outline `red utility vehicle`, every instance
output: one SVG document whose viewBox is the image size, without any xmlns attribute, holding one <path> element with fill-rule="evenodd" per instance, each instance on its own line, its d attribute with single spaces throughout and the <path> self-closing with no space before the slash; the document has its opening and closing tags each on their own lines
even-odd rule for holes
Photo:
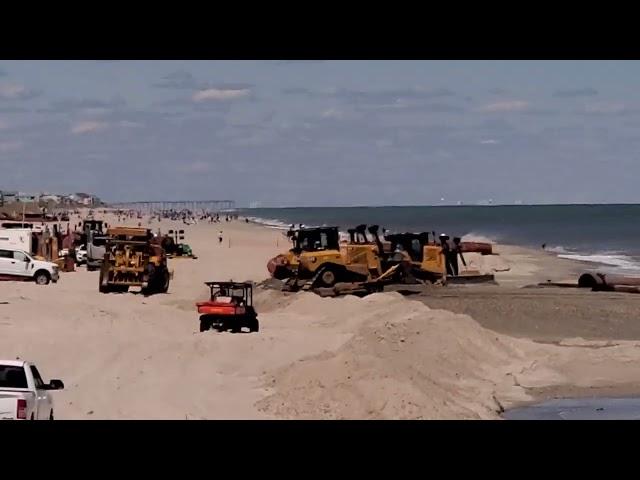
<svg viewBox="0 0 640 480">
<path fill-rule="evenodd" d="M 200 332 L 214 328 L 220 331 L 229 330 L 233 332 L 241 332 L 245 328 L 252 332 L 259 332 L 259 324 L 255 310 L 252 304 L 252 283 L 248 282 L 204 282 L 211 290 L 210 300 L 196 303 L 197 310 L 200 315 Z"/>
</svg>

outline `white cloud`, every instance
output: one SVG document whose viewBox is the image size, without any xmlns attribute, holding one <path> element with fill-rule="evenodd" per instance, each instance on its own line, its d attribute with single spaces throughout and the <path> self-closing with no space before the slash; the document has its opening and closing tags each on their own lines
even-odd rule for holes
<svg viewBox="0 0 640 480">
<path fill-rule="evenodd" d="M 104 130 L 108 128 L 109 124 L 105 122 L 95 121 L 82 121 L 73 125 L 71 129 L 71 133 L 76 134 L 80 134 L 91 133 L 100 131 Z"/>
<path fill-rule="evenodd" d="M 23 147 L 23 143 L 19 141 L 7 141 L 5 142 L 0 142 L 0 152 L 3 153 L 7 153 L 19 150 Z"/>
<path fill-rule="evenodd" d="M 339 110 L 335 108 L 331 108 L 322 112 L 321 116 L 324 118 L 341 118 L 343 117 L 343 113 Z"/>
<path fill-rule="evenodd" d="M 482 144 L 489 145 L 496 144 L 500 143 L 500 142 L 494 139 L 486 139 L 479 142 Z"/>
<path fill-rule="evenodd" d="M 121 127 L 126 128 L 138 128 L 143 127 L 143 124 L 137 122 L 125 121 L 121 121 L 117 124 Z"/>
<path fill-rule="evenodd" d="M 620 113 L 626 110 L 626 106 L 622 103 L 606 102 L 601 102 L 588 105 L 584 108 L 586 113 L 592 113 L 611 114 Z"/>
<path fill-rule="evenodd" d="M 0 98 L 10 99 L 14 99 L 21 98 L 29 92 L 25 86 L 16 84 L 8 84 L 0 84 Z"/>
<path fill-rule="evenodd" d="M 523 111 L 529 107 L 529 103 L 525 101 L 519 100 L 513 100 L 509 101 L 502 101 L 489 104 L 484 106 L 479 109 L 479 111 L 488 113 L 499 112 L 506 112 Z"/>
<path fill-rule="evenodd" d="M 240 99 L 246 97 L 250 94 L 250 90 L 245 88 L 241 89 L 231 89 L 209 88 L 210 89 L 201 90 L 193 94 L 192 100 L 196 102 L 211 101 L 220 101 Z"/>
</svg>

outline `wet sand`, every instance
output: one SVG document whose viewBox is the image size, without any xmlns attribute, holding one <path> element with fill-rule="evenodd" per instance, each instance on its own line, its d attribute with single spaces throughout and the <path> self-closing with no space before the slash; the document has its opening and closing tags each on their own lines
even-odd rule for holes
<svg viewBox="0 0 640 480">
<path fill-rule="evenodd" d="M 593 292 L 580 289 L 544 288 L 531 289 L 496 286 L 464 286 L 437 290 L 433 289 L 427 294 L 411 297 L 434 309 L 442 309 L 470 316 L 484 327 L 506 335 L 530 339 L 540 342 L 557 343 L 567 338 L 580 337 L 589 340 L 640 340 L 640 295 L 610 292 Z"/>
</svg>

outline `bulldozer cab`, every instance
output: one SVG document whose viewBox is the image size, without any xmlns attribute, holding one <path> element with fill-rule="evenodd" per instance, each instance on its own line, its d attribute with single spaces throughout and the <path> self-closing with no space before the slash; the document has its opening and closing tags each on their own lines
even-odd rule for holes
<svg viewBox="0 0 640 480">
<path fill-rule="evenodd" d="M 316 228 L 303 228 L 289 232 L 289 237 L 291 238 L 293 245 L 292 251 L 296 253 L 329 250 L 339 250 L 339 234 L 338 227 L 320 227 Z"/>
<path fill-rule="evenodd" d="M 112 241 L 131 242 L 148 242 L 153 236 L 153 235 L 150 229 L 130 227 L 113 227 L 107 229 L 107 235 Z"/>
<path fill-rule="evenodd" d="M 404 233 L 385 236 L 385 240 L 390 242 L 392 251 L 400 250 L 406 252 L 413 262 L 417 262 L 421 263 L 425 258 L 425 254 L 424 247 L 429 244 L 429 235 L 426 231 L 421 233 Z"/>
<path fill-rule="evenodd" d="M 419 233 L 405 233 L 388 235 L 384 238 L 392 244 L 392 251 L 407 255 L 410 259 L 415 268 L 423 272 L 427 272 L 439 275 L 444 275 L 446 271 L 442 248 L 434 242 L 429 242 L 429 232 L 423 232 Z"/>
<path fill-rule="evenodd" d="M 89 231 L 94 232 L 98 232 L 102 233 L 103 231 L 104 222 L 102 220 L 86 219 L 82 221 L 82 231 L 85 232 Z"/>
<path fill-rule="evenodd" d="M 176 244 L 180 241 L 185 239 L 184 234 L 184 230 L 180 229 L 182 230 L 169 230 L 168 232 L 168 236 L 172 238 Z"/>
</svg>

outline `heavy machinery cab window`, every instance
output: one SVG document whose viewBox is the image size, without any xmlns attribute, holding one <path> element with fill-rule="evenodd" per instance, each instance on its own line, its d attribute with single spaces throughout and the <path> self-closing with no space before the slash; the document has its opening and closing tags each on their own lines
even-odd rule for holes
<svg viewBox="0 0 640 480">
<path fill-rule="evenodd" d="M 0 250 L 0 258 L 13 259 L 13 253 L 12 251 L 4 250 Z"/>
<path fill-rule="evenodd" d="M 327 233 L 322 232 L 320 236 L 320 248 L 323 249 L 327 249 L 329 245 L 329 242 Z"/>
<path fill-rule="evenodd" d="M 422 259 L 422 245 L 419 239 L 413 239 L 411 243 L 411 256 L 414 260 L 419 261 L 423 260 Z"/>
<path fill-rule="evenodd" d="M 312 230 L 302 230 L 290 235 L 290 236 L 294 242 L 294 249 L 306 251 L 326 250 L 339 248 L 339 234 L 337 229 L 314 229 Z"/>
<path fill-rule="evenodd" d="M 90 242 L 95 246 L 104 246 L 106 243 L 107 238 L 105 237 L 93 237 L 92 241 Z"/>
<path fill-rule="evenodd" d="M 26 376 L 23 367 L 17 366 L 0 365 L 0 388 L 19 389 L 24 389 L 28 388 Z"/>
</svg>

